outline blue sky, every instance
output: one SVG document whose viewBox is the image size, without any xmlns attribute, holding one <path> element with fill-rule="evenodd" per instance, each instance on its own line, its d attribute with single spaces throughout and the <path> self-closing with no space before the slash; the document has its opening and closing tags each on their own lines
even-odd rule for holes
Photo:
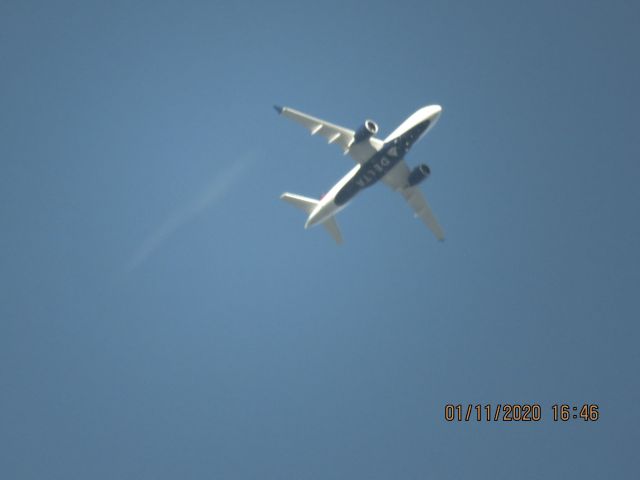
<svg viewBox="0 0 640 480">
<path fill-rule="evenodd" d="M 636 476 L 640 393 L 638 377 L 640 142 L 638 135 L 640 10 L 633 2 L 323 2 L 319 3 L 129 2 L 24 2 L 0 4 L 0 226 L 0 475 L 4 478 L 318 478 L 627 478 Z M 433 175 L 421 186 L 448 234 L 444 244 L 436 241 L 397 195 L 380 185 L 365 191 L 337 217 L 346 243 L 338 248 L 322 229 L 303 230 L 304 215 L 277 199 L 283 190 L 318 197 L 353 166 L 349 158 L 273 112 L 276 102 L 354 129 L 367 117 L 379 122 L 383 138 L 417 108 L 436 102 L 445 108 L 438 124 L 408 155 L 409 164 L 429 163 Z M 447 403 L 540 403 L 544 419 L 537 423 L 446 423 L 443 410 Z M 551 421 L 551 405 L 598 403 L 602 416 L 597 423 Z"/>
</svg>

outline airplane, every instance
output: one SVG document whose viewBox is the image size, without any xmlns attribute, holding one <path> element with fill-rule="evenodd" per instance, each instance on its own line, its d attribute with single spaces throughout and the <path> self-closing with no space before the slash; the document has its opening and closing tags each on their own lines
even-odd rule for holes
<svg viewBox="0 0 640 480">
<path fill-rule="evenodd" d="M 357 164 L 326 193 L 319 200 L 287 192 L 281 195 L 281 199 L 303 210 L 308 216 L 305 225 L 305 229 L 321 223 L 338 244 L 344 242 L 334 216 L 347 206 L 352 199 L 361 191 L 380 181 L 401 194 L 415 212 L 415 216 L 420 218 L 432 232 L 439 241 L 444 240 L 444 232 L 438 221 L 418 186 L 424 180 L 430 175 L 430 168 L 424 163 L 410 170 L 404 159 L 410 148 L 422 138 L 437 122 L 442 112 L 442 107 L 438 105 L 431 105 L 421 108 L 411 115 L 383 140 L 379 139 L 374 136 L 380 129 L 374 121 L 368 119 L 355 131 L 327 122 L 288 107 L 274 105 L 275 110 L 280 114 L 306 127 L 312 135 L 318 134 L 326 138 L 329 144 L 335 144 L 341 147 L 344 154 L 348 154 Z"/>
</svg>

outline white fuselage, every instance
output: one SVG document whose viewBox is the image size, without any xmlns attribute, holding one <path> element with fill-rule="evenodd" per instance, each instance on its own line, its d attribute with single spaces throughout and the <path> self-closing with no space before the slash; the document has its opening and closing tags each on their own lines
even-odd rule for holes
<svg viewBox="0 0 640 480">
<path fill-rule="evenodd" d="M 402 160 L 408 151 L 437 121 L 442 109 L 439 105 L 430 105 L 420 109 L 410 116 L 385 139 L 383 147 L 368 159 L 358 164 L 339 180 L 319 202 L 310 214 L 305 225 L 305 229 L 324 222 L 346 207 L 359 191 L 379 181 Z"/>
</svg>

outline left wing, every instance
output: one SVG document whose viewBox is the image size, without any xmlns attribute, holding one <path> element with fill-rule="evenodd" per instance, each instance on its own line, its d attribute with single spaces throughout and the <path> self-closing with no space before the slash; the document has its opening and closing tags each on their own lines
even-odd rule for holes
<svg viewBox="0 0 640 480">
<path fill-rule="evenodd" d="M 394 190 L 400 192 L 415 212 L 415 216 L 420 218 L 436 237 L 440 241 L 444 240 L 444 232 L 428 203 L 418 186 L 408 187 L 408 179 L 410 171 L 406 163 L 401 161 L 381 179 L 382 181 Z"/>
<path fill-rule="evenodd" d="M 309 130 L 312 135 L 319 134 L 326 138 L 329 143 L 335 143 L 341 147 L 344 151 L 348 151 L 356 133 L 352 130 L 338 126 L 290 108 L 275 106 L 274 107 L 278 113 L 301 124 Z"/>
<path fill-rule="evenodd" d="M 357 163 L 363 163 L 369 159 L 374 153 L 382 148 L 384 141 L 371 137 L 368 142 L 363 142 L 353 145 L 355 134 L 353 130 L 345 128 L 306 114 L 288 107 L 273 106 L 277 112 L 282 115 L 297 122 L 307 128 L 313 136 L 318 134 L 326 138 L 329 144 L 334 143 L 342 148 L 344 155 L 349 154 Z"/>
</svg>

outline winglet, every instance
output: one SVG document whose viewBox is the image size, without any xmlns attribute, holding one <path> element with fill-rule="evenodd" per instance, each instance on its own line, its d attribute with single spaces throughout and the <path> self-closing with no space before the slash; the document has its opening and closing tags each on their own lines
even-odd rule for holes
<svg viewBox="0 0 640 480">
<path fill-rule="evenodd" d="M 278 114 L 282 114 L 283 110 L 283 107 L 276 105 L 273 106 L 275 110 L 276 110 Z"/>
</svg>

